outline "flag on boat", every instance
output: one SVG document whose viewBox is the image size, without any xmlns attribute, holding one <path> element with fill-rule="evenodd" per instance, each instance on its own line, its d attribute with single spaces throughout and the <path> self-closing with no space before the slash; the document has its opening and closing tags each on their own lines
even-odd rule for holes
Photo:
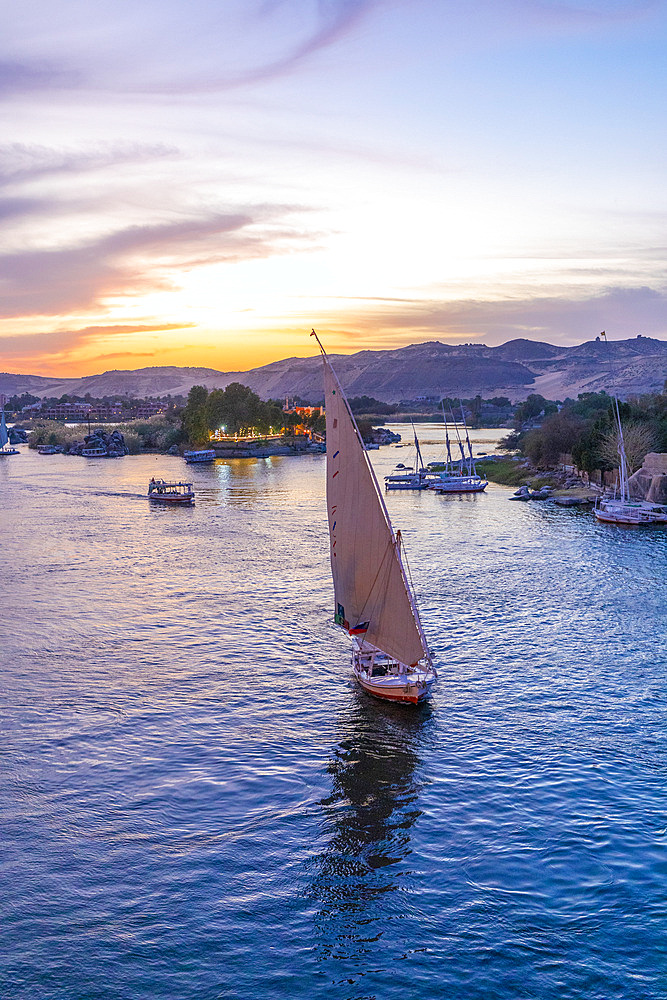
<svg viewBox="0 0 667 1000">
<path fill-rule="evenodd" d="M 344 628 L 349 630 L 349 622 L 346 620 L 345 615 L 344 607 L 338 602 L 336 612 L 334 616 L 334 622 Z"/>
<path fill-rule="evenodd" d="M 366 633 L 368 630 L 370 623 L 369 621 L 360 623 L 349 630 L 349 635 L 358 635 Z"/>
</svg>

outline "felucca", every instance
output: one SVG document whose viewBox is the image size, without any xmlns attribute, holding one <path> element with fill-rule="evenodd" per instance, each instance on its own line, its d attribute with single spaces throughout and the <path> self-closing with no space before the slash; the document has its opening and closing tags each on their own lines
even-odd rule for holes
<svg viewBox="0 0 667 1000">
<path fill-rule="evenodd" d="M 4 409 L 3 408 L 0 418 L 0 456 L 6 457 L 20 454 L 19 450 L 11 446 L 9 439 L 9 434 L 6 425 Z"/>
<path fill-rule="evenodd" d="M 489 483 L 478 475 L 476 469 L 462 403 L 460 401 L 461 419 L 465 432 L 468 454 L 466 455 L 456 419 L 452 409 L 451 413 L 461 455 L 460 461 L 456 462 L 452 459 L 448 427 L 448 422 L 443 403 L 443 414 L 447 454 L 447 459 L 444 469 L 440 473 L 440 480 L 430 483 L 430 488 L 439 494 L 468 493 L 483 492 Z M 431 463 L 428 467 L 434 469 L 442 468 L 437 463 Z"/>
<path fill-rule="evenodd" d="M 327 499 L 331 564 L 335 595 L 335 622 L 351 636 L 353 641 L 352 666 L 354 677 L 365 691 L 381 699 L 416 704 L 426 699 L 437 678 L 401 553 L 401 532 L 394 532 L 378 482 L 347 400 L 317 334 L 313 331 L 323 356 L 325 391 L 327 477 Z"/>
<path fill-rule="evenodd" d="M 641 525 L 654 524 L 663 521 L 664 517 L 658 508 L 639 500 L 633 500 L 630 495 L 628 470 L 618 396 L 614 390 L 612 395 L 617 437 L 617 449 L 619 464 L 618 495 L 615 487 L 613 496 L 604 496 L 597 498 L 594 509 L 594 515 L 601 522 L 632 525 Z M 599 334 L 608 343 L 606 332 Z"/>
</svg>

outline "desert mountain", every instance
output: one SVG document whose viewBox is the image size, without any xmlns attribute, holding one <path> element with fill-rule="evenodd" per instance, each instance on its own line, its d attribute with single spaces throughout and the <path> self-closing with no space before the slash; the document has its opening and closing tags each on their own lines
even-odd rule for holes
<svg viewBox="0 0 667 1000">
<path fill-rule="evenodd" d="M 513 401 L 524 400 L 529 393 L 538 392 L 550 399 L 563 399 L 587 391 L 616 390 L 622 398 L 637 393 L 662 391 L 667 375 L 667 342 L 639 336 L 629 340 L 606 343 L 596 339 L 569 349 L 520 338 L 492 348 L 479 344 L 447 345 L 436 341 L 417 344 L 394 350 L 363 351 L 350 355 L 331 355 L 332 362 L 348 395 L 366 395 L 389 402 L 424 396 L 508 395 Z M 192 385 L 201 384 L 211 388 L 223 388 L 234 380 L 246 384 L 263 398 L 300 397 L 317 403 L 322 397 L 322 370 L 319 356 L 286 359 L 243 372 L 222 372 L 207 368 L 155 367 L 66 379 L 27 375 L 0 374 L 0 392 L 9 395 L 26 391 L 38 396 L 91 395 L 96 398 L 118 394 L 137 397 L 187 394 Z"/>
</svg>

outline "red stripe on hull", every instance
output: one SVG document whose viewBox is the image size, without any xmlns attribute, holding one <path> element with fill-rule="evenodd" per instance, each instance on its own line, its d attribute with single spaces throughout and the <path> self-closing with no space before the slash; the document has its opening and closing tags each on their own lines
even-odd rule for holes
<svg viewBox="0 0 667 1000">
<path fill-rule="evenodd" d="M 412 696 L 404 694 L 395 694 L 387 692 L 381 692 L 368 687 L 358 678 L 356 678 L 361 688 L 367 693 L 381 700 L 397 701 L 403 703 L 418 704 L 428 696 L 428 690 L 419 696 Z"/>
</svg>

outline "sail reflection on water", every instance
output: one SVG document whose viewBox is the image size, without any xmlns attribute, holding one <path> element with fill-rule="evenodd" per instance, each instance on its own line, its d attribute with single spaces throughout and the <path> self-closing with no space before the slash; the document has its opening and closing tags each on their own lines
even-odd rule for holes
<svg viewBox="0 0 667 1000">
<path fill-rule="evenodd" d="M 400 891 L 410 880 L 411 831 L 421 812 L 418 805 L 421 760 L 417 748 L 430 724 L 431 710 L 426 704 L 416 714 L 398 706 L 363 703 L 362 699 L 355 699 L 350 716 L 341 723 L 345 732 L 329 763 L 328 769 L 332 779 L 332 794 L 321 803 L 330 832 L 327 849 L 315 859 L 317 870 L 312 883 L 312 893 L 316 907 L 315 926 L 318 957 L 321 962 L 348 961 L 373 956 L 376 942 L 383 938 L 393 922 L 401 919 L 406 897 Z"/>
</svg>

